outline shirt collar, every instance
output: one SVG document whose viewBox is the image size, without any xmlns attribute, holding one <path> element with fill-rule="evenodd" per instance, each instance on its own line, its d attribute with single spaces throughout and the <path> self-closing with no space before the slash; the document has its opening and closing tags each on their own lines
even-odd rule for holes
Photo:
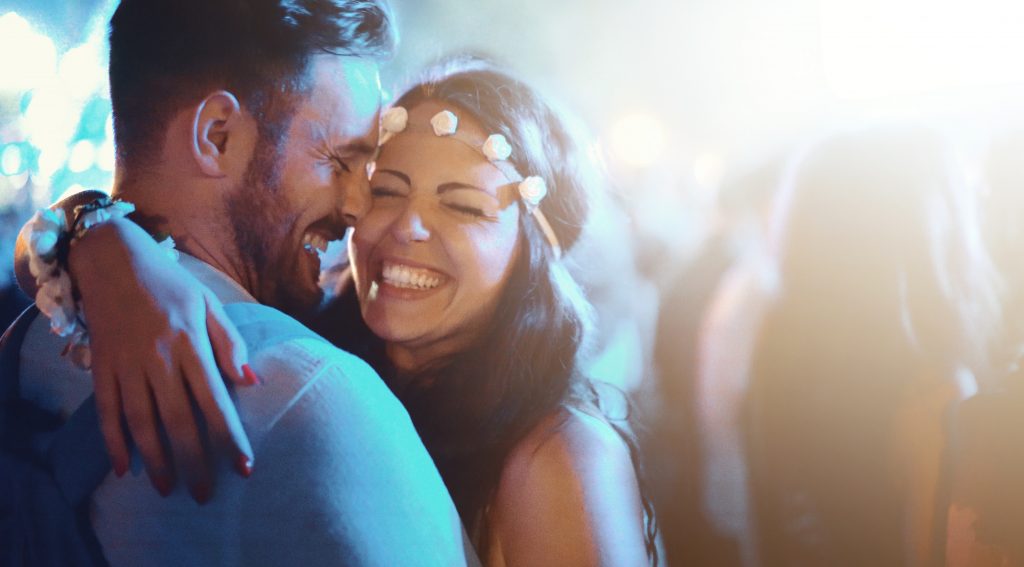
<svg viewBox="0 0 1024 567">
<path fill-rule="evenodd" d="M 254 297 L 237 282 L 221 271 L 207 263 L 179 250 L 179 264 L 211 290 L 214 294 L 223 304 L 236 303 L 259 303 Z"/>
</svg>

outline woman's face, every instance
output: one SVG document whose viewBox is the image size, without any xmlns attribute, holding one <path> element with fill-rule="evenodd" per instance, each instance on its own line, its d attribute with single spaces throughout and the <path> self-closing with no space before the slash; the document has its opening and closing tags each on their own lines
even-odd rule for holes
<svg viewBox="0 0 1024 567">
<path fill-rule="evenodd" d="M 409 109 L 409 128 L 394 137 L 382 148 L 371 182 L 372 207 L 356 225 L 350 251 L 362 314 L 370 329 L 387 342 L 393 359 L 396 348 L 406 353 L 404 366 L 418 367 L 468 347 L 489 325 L 518 253 L 520 239 L 517 187 L 478 150 L 489 134 L 464 112 L 428 101 Z M 456 137 L 437 137 L 428 122 L 440 110 L 453 110 L 460 118 Z"/>
</svg>

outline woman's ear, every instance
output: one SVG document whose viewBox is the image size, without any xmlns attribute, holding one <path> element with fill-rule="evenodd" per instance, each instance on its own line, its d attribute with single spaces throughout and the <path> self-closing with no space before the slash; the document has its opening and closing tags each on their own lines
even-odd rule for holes
<svg viewBox="0 0 1024 567">
<path fill-rule="evenodd" d="M 202 172 L 211 177 L 222 178 L 245 167 L 248 162 L 252 147 L 250 138 L 253 134 L 243 118 L 244 113 L 238 100 L 232 93 L 223 90 L 210 93 L 194 109 L 191 133 L 191 154 Z"/>
</svg>

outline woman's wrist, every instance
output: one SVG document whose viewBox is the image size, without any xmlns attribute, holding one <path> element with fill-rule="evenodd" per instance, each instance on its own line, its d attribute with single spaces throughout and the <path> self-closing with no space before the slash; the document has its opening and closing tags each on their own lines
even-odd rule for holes
<svg viewBox="0 0 1024 567">
<path fill-rule="evenodd" d="M 67 351 L 78 366 L 88 368 L 91 363 L 88 328 L 80 303 L 84 289 L 87 296 L 92 289 L 99 294 L 131 278 L 135 261 L 142 262 L 153 253 L 145 249 L 153 241 L 144 230 L 124 218 L 136 209 L 131 203 L 104 197 L 75 207 L 70 217 L 61 208 L 40 210 L 26 226 L 25 235 L 28 250 L 29 268 L 38 286 L 36 305 L 50 320 L 51 330 L 58 336 L 71 338 Z M 165 244 L 156 245 L 156 255 L 166 252 L 176 260 L 173 240 L 164 236 Z M 120 272 L 126 277 L 116 277 Z"/>
<path fill-rule="evenodd" d="M 18 284 L 22 291 L 30 297 L 35 297 L 39 290 L 39 285 L 30 268 L 30 256 L 29 243 L 27 239 L 28 224 L 19 234 L 15 246 L 15 273 Z M 96 202 L 109 196 L 101 191 L 87 190 L 67 197 L 48 207 L 53 211 L 63 211 L 65 218 L 74 218 L 74 210 L 79 206 Z"/>
<path fill-rule="evenodd" d="M 68 268 L 74 283 L 84 298 L 96 286 L 109 286 L 115 278 L 110 276 L 130 268 L 138 254 L 158 253 L 159 247 L 143 229 L 127 218 L 112 219 L 94 227 L 79 238 L 75 239 L 70 246 L 68 257 Z"/>
</svg>

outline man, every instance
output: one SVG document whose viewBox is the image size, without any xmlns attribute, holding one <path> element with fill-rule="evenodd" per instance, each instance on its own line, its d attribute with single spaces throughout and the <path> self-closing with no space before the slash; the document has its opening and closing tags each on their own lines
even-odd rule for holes
<svg viewBox="0 0 1024 567">
<path fill-rule="evenodd" d="M 297 315 L 319 303 L 317 248 L 336 237 L 367 208 L 366 165 L 376 147 L 380 94 L 376 62 L 390 52 L 396 39 L 391 14 L 381 0 L 123 0 L 111 21 L 110 79 L 118 157 L 114 195 L 136 205 L 136 220 L 150 231 L 173 234 L 191 279 L 168 273 L 163 292 L 193 308 L 207 310 L 211 335 L 225 334 L 221 304 L 265 303 Z M 138 451 L 131 458 L 119 423 L 103 424 L 114 470 L 92 495 L 91 521 L 106 558 L 114 565 L 354 565 L 465 564 L 460 519 L 437 472 L 400 404 L 366 364 L 316 338 L 297 336 L 254 351 L 247 367 L 245 352 L 220 362 L 236 382 L 264 382 L 237 392 L 238 413 L 219 420 L 208 409 L 228 398 L 227 388 L 215 379 L 213 399 L 195 399 L 205 424 L 188 408 L 161 407 L 161 393 L 188 390 L 190 381 L 217 376 L 209 345 L 190 345 L 179 328 L 150 330 L 171 351 L 192 353 L 194 365 L 126 368 L 118 355 L 141 343 L 137 326 L 93 316 L 93 324 L 126 329 L 116 350 L 92 348 L 96 400 L 100 409 L 120 408 L 122 399 L 153 399 L 152 412 L 129 411 L 125 419 Z M 20 357 L 23 395 L 49 409 L 69 416 L 90 393 L 89 376 L 59 356 L 63 346 L 41 317 L 29 329 Z M 142 229 L 128 222 L 112 222 L 96 227 L 73 245 L 70 258 L 84 297 L 96 286 L 89 275 L 127 269 L 147 258 L 114 244 Z M 234 449 L 233 463 L 214 462 L 212 470 L 184 479 L 189 491 L 175 488 L 175 471 L 203 471 L 206 456 L 199 440 L 203 429 Z M 197 443 L 174 446 L 173 465 L 154 423 L 156 413 L 169 428 L 186 430 Z M 256 310 L 264 329 L 295 327 L 283 313 Z M 125 295 L 140 311 L 159 308 L 148 300 Z M 217 296 L 205 298 L 193 284 L 198 279 Z"/>
</svg>

